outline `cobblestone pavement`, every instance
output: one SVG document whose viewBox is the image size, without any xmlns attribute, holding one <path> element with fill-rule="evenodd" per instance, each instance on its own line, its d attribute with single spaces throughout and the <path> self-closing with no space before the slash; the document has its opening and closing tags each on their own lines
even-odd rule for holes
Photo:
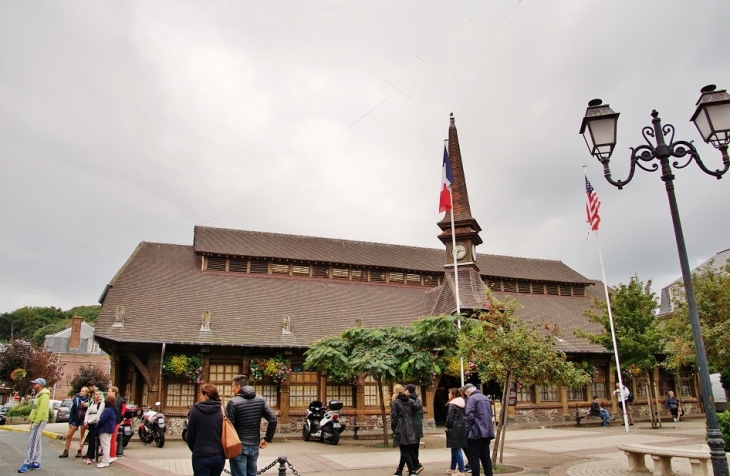
<svg viewBox="0 0 730 476">
<path fill-rule="evenodd" d="M 662 429 L 651 429 L 649 422 L 639 422 L 626 433 L 624 427 L 617 425 L 606 428 L 595 425 L 572 426 L 562 425 L 538 428 L 525 428 L 518 425 L 508 427 L 503 459 L 503 464 L 524 467 L 523 473 L 562 476 L 629 475 L 627 457 L 616 448 L 621 444 L 632 443 L 709 450 L 704 443 L 704 418 L 665 424 Z M 291 464 L 299 473 L 314 476 L 351 476 L 392 475 L 399 458 L 398 450 L 390 447 L 382 447 L 382 439 L 376 434 L 365 434 L 363 439 L 354 440 L 346 434 L 337 446 L 314 442 L 305 442 L 296 434 L 287 435 L 279 434 L 269 446 L 260 452 L 259 468 L 265 467 L 282 455 L 286 456 Z M 190 454 L 185 443 L 180 440 L 169 439 L 161 450 L 153 445 L 143 445 L 135 436 L 116 465 L 143 475 L 193 475 Z M 420 476 L 444 475 L 449 466 L 450 454 L 445 445 L 443 428 L 427 432 L 420 453 L 420 459 L 426 469 Z M 688 460 L 677 458 L 672 462 L 677 476 L 689 476 L 691 472 Z M 264 474 L 277 475 L 278 464 Z M 650 470 L 654 466 L 651 458 L 647 458 L 647 466 Z M 60 426 L 50 431 L 65 432 Z"/>
</svg>

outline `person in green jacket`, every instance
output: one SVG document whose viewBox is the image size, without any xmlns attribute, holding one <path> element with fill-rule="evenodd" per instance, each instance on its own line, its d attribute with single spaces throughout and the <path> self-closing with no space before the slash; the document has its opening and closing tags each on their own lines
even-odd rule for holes
<svg viewBox="0 0 730 476">
<path fill-rule="evenodd" d="M 25 473 L 32 469 L 36 470 L 40 469 L 40 463 L 42 452 L 42 434 L 49 417 L 49 411 L 50 391 L 45 388 L 46 384 L 46 380 L 42 378 L 38 378 L 30 382 L 33 389 L 36 393 L 29 419 L 30 419 L 30 428 L 27 454 L 24 463 L 18 470 L 19 473 Z"/>
</svg>

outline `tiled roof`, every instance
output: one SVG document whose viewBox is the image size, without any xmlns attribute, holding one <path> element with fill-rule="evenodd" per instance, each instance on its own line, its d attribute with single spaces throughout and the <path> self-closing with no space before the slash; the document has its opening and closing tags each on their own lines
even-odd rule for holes
<svg viewBox="0 0 730 476">
<path fill-rule="evenodd" d="M 438 273 L 443 273 L 446 256 L 445 249 L 437 249 L 336 239 L 197 226 L 195 230 L 194 248 L 197 253 L 236 256 L 271 258 L 343 264 L 352 266 L 379 267 Z M 580 284 L 588 284 L 592 282 L 560 261 L 512 257 L 496 255 L 478 254 L 477 263 L 481 275 L 488 276 L 538 281 L 547 281 Z"/>
<path fill-rule="evenodd" d="M 382 327 L 405 324 L 432 312 L 434 304 L 433 295 L 453 296 L 438 289 L 415 286 L 351 282 L 323 279 L 201 271 L 201 256 L 190 246 L 149 243 L 142 243 L 115 277 L 105 297 L 95 332 L 98 338 L 117 341 L 265 347 L 302 348 L 323 337 L 336 334 L 355 325 L 356 319 L 361 318 L 365 327 Z M 601 352 L 601 349 L 571 335 L 576 327 L 590 328 L 582 313 L 591 303 L 590 297 L 565 297 L 541 295 L 514 295 L 521 305 L 519 316 L 542 322 L 546 320 L 559 325 L 563 332 L 563 341 L 558 348 L 567 352 Z M 125 307 L 123 327 L 113 327 L 117 305 Z M 211 331 L 200 331 L 203 311 L 210 311 Z M 283 316 L 290 316 L 291 335 L 282 333 Z M 441 302 L 444 310 L 455 305 L 446 299 Z M 474 277 L 465 273 L 460 282 Z M 257 239 L 267 234 L 255 233 Z"/>
<path fill-rule="evenodd" d="M 123 341 L 238 345 L 259 347 L 307 347 L 316 340 L 354 326 L 356 318 L 362 318 L 364 327 L 375 327 L 404 324 L 429 313 L 427 289 L 422 287 L 345 282 L 333 280 L 201 272 L 201 257 L 196 255 L 190 246 L 144 243 L 115 279 L 106 295 L 96 327 L 97 337 Z M 117 305 L 125 306 L 124 327 L 113 327 Z M 211 331 L 199 331 L 205 310 L 211 313 Z M 282 320 L 285 315 L 291 316 L 291 335 L 282 334 Z"/>
</svg>

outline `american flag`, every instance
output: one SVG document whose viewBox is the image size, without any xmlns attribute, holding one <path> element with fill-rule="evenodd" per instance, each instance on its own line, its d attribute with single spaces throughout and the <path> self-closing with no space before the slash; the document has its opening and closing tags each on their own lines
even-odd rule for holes
<svg viewBox="0 0 730 476">
<path fill-rule="evenodd" d="M 586 205 L 587 221 L 591 227 L 591 230 L 597 231 L 600 223 L 599 209 L 601 204 L 597 194 L 586 176 L 585 180 L 587 199 Z"/>
</svg>

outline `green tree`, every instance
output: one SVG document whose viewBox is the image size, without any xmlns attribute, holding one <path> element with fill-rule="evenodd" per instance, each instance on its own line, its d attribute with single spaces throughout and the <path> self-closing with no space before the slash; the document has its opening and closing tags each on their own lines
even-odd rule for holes
<svg viewBox="0 0 730 476">
<path fill-rule="evenodd" d="M 663 332 L 656 314 L 658 303 L 656 295 L 651 289 L 651 280 L 644 283 L 635 275 L 628 284 L 621 284 L 610 293 L 616 340 L 622 368 L 635 378 L 643 372 L 650 382 L 650 395 L 654 393 L 654 370 L 658 363 L 657 356 L 665 353 Z M 589 320 L 601 324 L 604 332 L 596 334 L 579 331 L 575 335 L 586 338 L 591 342 L 600 345 L 613 352 L 613 345 L 607 305 L 605 301 L 594 299 L 593 307 L 584 313 Z"/>
<path fill-rule="evenodd" d="M 716 372 L 730 376 L 730 328 L 727 324 L 730 313 L 730 263 L 718 272 L 709 264 L 693 273 L 693 279 L 697 308 L 700 319 L 710 372 Z M 696 355 L 689 317 L 689 310 L 685 299 L 674 299 L 674 311 L 664 322 L 667 353 L 667 367 L 676 371 L 683 367 L 696 368 Z"/>
<path fill-rule="evenodd" d="M 67 318 L 72 318 L 75 314 L 83 318 L 85 322 L 93 324 L 97 322 L 98 317 L 101 310 L 101 305 L 90 305 L 88 306 L 77 306 L 70 309 L 64 312 Z"/>
<path fill-rule="evenodd" d="M 60 308 L 50 307 L 29 307 L 27 306 L 16 310 L 11 313 L 5 313 L 0 316 L 0 339 L 7 341 L 17 339 L 31 340 L 35 332 L 47 325 L 60 321 L 65 320 L 66 316 Z"/>
<path fill-rule="evenodd" d="M 458 333 L 454 316 L 423 317 L 411 325 L 374 329 L 356 327 L 343 331 L 339 336 L 326 338 L 312 344 L 306 353 L 305 367 L 341 374 L 347 369 L 355 375 L 373 378 L 377 383 L 380 400 L 380 408 L 383 427 L 383 443 L 388 444 L 385 407 L 386 396 L 382 390 L 383 385 L 398 381 L 406 382 L 411 381 L 427 386 L 433 384 L 434 375 L 439 375 L 444 356 L 452 355 Z M 444 353 L 438 352 L 439 348 L 447 349 Z"/>
<path fill-rule="evenodd" d="M 459 336 L 457 346 L 468 360 L 475 364 L 481 381 L 497 380 L 503 387 L 502 412 L 499 422 L 506 422 L 507 399 L 511 382 L 518 381 L 530 385 L 537 385 L 549 383 L 562 385 L 575 386 L 586 385 L 590 380 L 591 376 L 568 361 L 565 354 L 556 350 L 553 336 L 549 332 L 550 326 L 544 323 L 542 327 L 529 321 L 524 321 L 516 317 L 517 303 L 512 297 L 500 302 L 488 289 L 486 296 L 488 310 L 476 315 L 477 324 L 469 327 L 466 332 Z M 505 425 L 500 425 L 494 444 L 492 459 L 496 462 L 498 453 L 502 451 L 505 433 Z"/>
<path fill-rule="evenodd" d="M 35 347 L 27 346 L 22 340 L 15 340 L 0 350 L 0 381 L 24 395 L 28 393 L 31 381 L 36 378 L 41 377 L 45 379 L 49 388 L 60 379 L 60 372 L 57 366 L 57 355 Z M 25 377 L 12 380 L 11 375 L 17 368 L 26 370 Z"/>
<path fill-rule="evenodd" d="M 34 333 L 31 339 L 32 343 L 39 347 L 43 347 L 46 335 L 54 334 L 63 330 L 71 326 L 70 321 L 66 320 L 61 320 L 63 321 L 58 321 L 48 324 L 34 332 Z"/>
</svg>

